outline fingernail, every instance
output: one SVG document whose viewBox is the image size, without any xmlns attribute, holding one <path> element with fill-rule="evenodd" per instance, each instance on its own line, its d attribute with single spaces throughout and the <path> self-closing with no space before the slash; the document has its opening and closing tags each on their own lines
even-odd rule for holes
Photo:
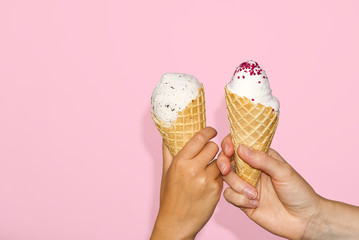
<svg viewBox="0 0 359 240">
<path fill-rule="evenodd" d="M 256 191 L 255 191 L 250 188 L 245 188 L 244 191 L 244 193 L 246 196 L 247 197 L 250 199 L 255 199 L 257 195 Z"/>
<path fill-rule="evenodd" d="M 250 206 L 255 207 L 255 208 L 259 206 L 259 201 L 255 199 L 256 200 L 250 200 L 249 204 L 250 202 Z"/>
<path fill-rule="evenodd" d="M 240 149 L 241 153 L 248 157 L 251 157 L 252 153 L 252 149 L 251 148 L 241 144 L 240 147 Z"/>
<path fill-rule="evenodd" d="M 219 168 L 220 166 L 220 170 L 222 174 L 226 171 L 227 167 L 227 165 L 223 162 L 221 162 Z"/>
</svg>

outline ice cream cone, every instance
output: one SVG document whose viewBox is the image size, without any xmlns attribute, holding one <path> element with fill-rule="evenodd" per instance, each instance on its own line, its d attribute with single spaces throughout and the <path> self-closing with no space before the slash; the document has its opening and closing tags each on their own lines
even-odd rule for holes
<svg viewBox="0 0 359 240">
<path fill-rule="evenodd" d="M 243 144 L 257 150 L 267 152 L 270 146 L 278 124 L 278 112 L 274 111 L 271 107 L 267 107 L 259 103 L 254 104 L 251 100 L 245 97 L 241 97 L 233 93 L 225 87 L 225 94 L 228 117 L 230 124 L 231 135 L 235 150 L 234 159 L 235 161 L 237 174 L 243 179 L 255 187 L 257 185 L 261 172 L 260 170 L 251 167 L 241 159 L 238 157 L 237 150 L 239 145 Z"/>
<path fill-rule="evenodd" d="M 177 119 L 169 126 L 162 122 L 157 118 L 152 111 L 152 118 L 156 126 L 161 133 L 162 137 L 169 149 L 173 156 L 176 156 L 178 153 L 191 138 L 198 132 L 206 126 L 205 102 L 204 91 L 203 85 L 199 90 L 198 96 L 189 103 L 184 110 L 178 112 Z"/>
</svg>

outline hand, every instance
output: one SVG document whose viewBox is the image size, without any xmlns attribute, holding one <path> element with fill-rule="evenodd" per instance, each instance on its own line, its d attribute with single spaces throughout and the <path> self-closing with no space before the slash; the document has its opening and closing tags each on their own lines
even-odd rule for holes
<svg viewBox="0 0 359 240">
<path fill-rule="evenodd" d="M 240 208 L 244 211 L 246 215 L 262 227 L 275 234 L 290 239 L 305 239 L 309 233 L 308 226 L 319 218 L 324 201 L 300 175 L 275 151 L 271 149 L 266 153 L 241 145 L 238 150 L 239 157 L 251 166 L 262 171 L 257 191 L 237 175 L 231 168 L 230 158 L 234 152 L 234 147 L 229 134 L 222 142 L 222 151 L 219 156 L 217 162 L 218 166 L 221 170 L 224 179 L 230 187 L 224 191 L 224 196 L 227 201 Z"/>
<path fill-rule="evenodd" d="M 151 239 L 193 239 L 206 223 L 214 212 L 215 207 L 219 201 L 223 186 L 223 181 L 215 162 L 208 164 L 216 155 L 218 151 L 218 146 L 209 140 L 216 136 L 217 132 L 212 127 L 208 127 L 203 129 L 193 137 L 175 157 L 172 156 L 165 144 L 163 144 L 163 171 L 160 198 L 160 207 Z"/>
</svg>

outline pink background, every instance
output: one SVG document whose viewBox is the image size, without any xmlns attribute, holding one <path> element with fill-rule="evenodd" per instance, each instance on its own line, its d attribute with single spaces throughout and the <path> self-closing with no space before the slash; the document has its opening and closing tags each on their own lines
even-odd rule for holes
<svg viewBox="0 0 359 240">
<path fill-rule="evenodd" d="M 150 118 L 150 94 L 164 72 L 185 72 L 195 76 L 205 85 L 208 125 L 218 129 L 217 144 L 229 131 L 224 100 L 224 86 L 231 78 L 233 71 L 240 62 L 250 59 L 258 61 L 268 74 L 273 92 L 281 101 L 280 124 L 272 146 L 280 152 L 312 185 L 318 193 L 328 198 L 359 205 L 357 148 L 359 131 L 358 125 L 359 51 L 359 2 L 355 0 L 290 1 L 284 0 L 262 1 L 46 1 L 0 1 L 0 239 L 18 240 L 79 239 L 148 239 L 158 210 L 159 187 L 161 167 L 161 138 Z M 196 239 L 280 239 L 259 227 L 222 198 L 211 220 Z"/>
</svg>

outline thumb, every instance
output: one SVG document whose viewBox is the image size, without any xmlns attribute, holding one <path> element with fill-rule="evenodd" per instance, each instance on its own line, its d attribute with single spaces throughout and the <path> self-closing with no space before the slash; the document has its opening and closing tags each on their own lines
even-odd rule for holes
<svg viewBox="0 0 359 240">
<path fill-rule="evenodd" d="M 237 152 L 240 158 L 247 163 L 252 167 L 260 170 L 268 175 L 272 178 L 276 180 L 280 180 L 284 179 L 290 167 L 291 166 L 284 161 L 278 160 L 272 157 L 268 154 L 262 151 L 253 149 L 249 147 L 244 145 L 240 145 Z"/>
<path fill-rule="evenodd" d="M 165 175 L 167 173 L 168 169 L 170 166 L 173 160 L 173 157 L 167 146 L 165 142 L 163 141 L 162 145 L 163 159 L 163 175 Z"/>
</svg>

